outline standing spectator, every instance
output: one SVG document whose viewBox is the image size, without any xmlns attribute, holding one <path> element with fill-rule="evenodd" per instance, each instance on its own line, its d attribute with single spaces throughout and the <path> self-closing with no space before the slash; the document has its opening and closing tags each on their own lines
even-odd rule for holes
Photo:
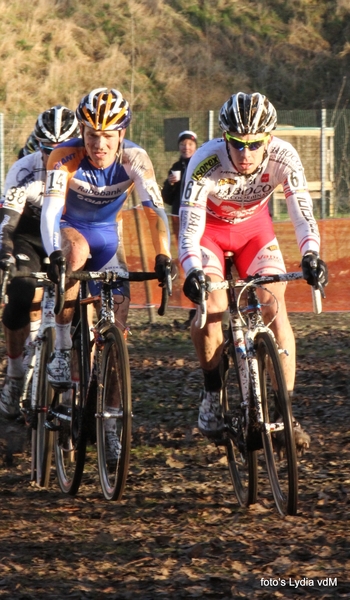
<svg viewBox="0 0 350 600">
<path fill-rule="evenodd" d="M 183 185 L 185 172 L 189 161 L 197 149 L 197 136 L 193 131 L 185 130 L 178 135 L 178 144 L 180 155 L 179 160 L 175 162 L 169 170 L 168 177 L 164 182 L 162 191 L 162 195 L 164 202 L 172 207 L 171 214 L 178 215 L 179 211 Z"/>
<path fill-rule="evenodd" d="M 177 216 L 179 215 L 180 204 L 187 166 L 190 160 L 197 148 L 197 135 L 193 131 L 185 130 L 180 133 L 178 137 L 178 144 L 180 155 L 179 160 L 175 162 L 169 170 L 168 177 L 164 182 L 162 191 L 162 195 L 164 202 L 172 207 L 171 214 Z M 196 313 L 196 309 L 190 309 L 188 321 L 187 319 L 182 326 L 176 319 L 173 323 L 181 328 L 185 328 L 189 327 L 191 321 Z M 173 219 L 173 230 L 177 241 L 179 230 L 179 223 L 178 219 Z"/>
</svg>

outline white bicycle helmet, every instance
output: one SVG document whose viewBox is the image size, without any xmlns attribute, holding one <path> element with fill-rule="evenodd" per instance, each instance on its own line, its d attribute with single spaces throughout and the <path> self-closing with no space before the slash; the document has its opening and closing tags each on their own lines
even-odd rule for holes
<svg viewBox="0 0 350 600">
<path fill-rule="evenodd" d="M 68 139 L 81 136 L 78 122 L 73 111 L 62 105 L 56 105 L 40 114 L 37 120 L 33 133 L 35 137 L 39 142 L 48 143 L 60 143 Z"/>
<path fill-rule="evenodd" d="M 231 97 L 222 107 L 219 114 L 219 125 L 223 132 L 234 132 L 242 135 L 262 133 L 268 133 L 276 128 L 277 120 L 277 114 L 274 107 L 265 96 L 259 93 L 245 94 L 247 93 L 239 92 Z"/>
<path fill-rule="evenodd" d="M 96 130 L 103 131 L 119 130 L 124 129 L 129 125 L 132 116 L 130 107 L 127 101 L 117 89 L 99 88 L 94 90 L 82 98 L 76 111 L 76 116 L 79 122 L 88 127 Z"/>
</svg>

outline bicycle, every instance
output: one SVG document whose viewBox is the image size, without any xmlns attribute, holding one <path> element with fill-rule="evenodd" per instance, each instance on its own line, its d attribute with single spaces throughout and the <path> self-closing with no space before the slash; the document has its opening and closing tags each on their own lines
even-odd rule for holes
<svg viewBox="0 0 350 600">
<path fill-rule="evenodd" d="M 132 406 L 130 369 L 126 340 L 127 328 L 123 332 L 115 325 L 113 286 L 116 282 L 129 281 L 142 281 L 156 279 L 156 273 L 128 272 L 96 272 L 83 271 L 70 274 L 71 279 L 80 280 L 79 305 L 79 320 L 72 335 L 72 375 L 73 383 L 69 402 L 62 392 L 56 392 L 47 416 L 46 427 L 54 433 L 54 447 L 57 476 L 60 487 L 63 492 L 72 495 L 77 493 L 81 483 L 85 462 L 87 441 L 96 442 L 99 477 L 104 497 L 108 500 L 120 500 L 125 489 L 130 457 L 132 426 Z M 107 463 L 106 439 L 108 435 L 107 429 L 116 433 L 119 446 L 114 466 Z M 168 269 L 166 283 L 163 287 L 161 307 L 157 310 L 160 315 L 164 314 L 168 297 L 171 293 L 171 275 Z M 100 304 L 100 310 L 97 322 L 91 329 L 92 335 L 91 339 L 87 310 L 88 304 Z M 88 282 L 93 280 L 102 283 L 100 296 L 88 296 Z"/>
<path fill-rule="evenodd" d="M 224 417 L 224 431 L 221 437 L 215 440 L 216 445 L 225 447 L 230 475 L 238 502 L 243 507 L 257 502 L 258 492 L 258 452 L 262 450 L 265 457 L 266 468 L 273 496 L 277 509 L 281 515 L 297 515 L 298 495 L 298 480 L 297 457 L 294 437 L 292 409 L 286 386 L 279 354 L 287 352 L 278 347 L 270 326 L 276 316 L 265 326 L 257 291 L 260 287 L 271 294 L 271 301 L 278 304 L 272 290 L 263 286 L 269 283 L 294 281 L 303 277 L 301 271 L 275 275 L 258 275 L 244 279 L 234 279 L 232 275 L 233 252 L 225 252 L 225 281 L 216 283 L 209 282 L 202 286 L 202 297 L 196 324 L 202 328 L 206 321 L 206 294 L 219 289 L 227 290 L 229 317 L 229 327 L 225 334 L 223 357 L 223 388 L 221 399 Z M 323 287 L 313 290 L 314 311 L 318 314 L 322 311 L 321 294 L 324 298 Z"/>
<path fill-rule="evenodd" d="M 61 269 L 61 288 L 57 289 L 44 272 L 37 272 L 17 271 L 11 274 L 9 269 L 9 265 L 3 264 L 1 268 L 3 275 L 0 296 L 0 304 L 6 299 L 6 292 L 9 281 L 14 277 L 33 277 L 36 281 L 36 288 L 44 288 L 41 303 L 41 321 L 39 329 L 33 341 L 26 344 L 24 361 L 25 367 L 23 391 L 20 397 L 20 409 L 21 417 L 31 431 L 31 480 L 41 487 L 48 487 L 52 459 L 53 435 L 45 428 L 46 415 L 53 397 L 52 389 L 47 380 L 46 373 L 46 365 L 54 346 L 55 334 L 55 315 L 62 309 L 61 295 L 65 282 L 65 264 Z"/>
</svg>

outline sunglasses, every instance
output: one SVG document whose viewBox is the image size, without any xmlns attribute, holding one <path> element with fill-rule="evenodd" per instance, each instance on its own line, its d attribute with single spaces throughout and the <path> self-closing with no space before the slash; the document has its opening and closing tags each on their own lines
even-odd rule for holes
<svg viewBox="0 0 350 600">
<path fill-rule="evenodd" d="M 251 151 L 255 151 L 259 149 L 265 143 L 269 136 L 269 135 L 264 136 L 264 138 L 258 140 L 246 141 L 235 137 L 226 132 L 226 139 L 229 144 L 235 149 L 239 151 L 243 151 L 246 148 Z"/>
<path fill-rule="evenodd" d="M 42 142 L 39 142 L 39 146 L 40 148 L 46 155 L 50 155 L 53 150 L 56 148 L 54 147 L 44 145 Z"/>
</svg>

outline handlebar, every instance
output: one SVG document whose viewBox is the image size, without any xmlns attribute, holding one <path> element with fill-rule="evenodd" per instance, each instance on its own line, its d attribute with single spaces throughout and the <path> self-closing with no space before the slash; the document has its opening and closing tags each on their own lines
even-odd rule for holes
<svg viewBox="0 0 350 600">
<path fill-rule="evenodd" d="M 270 283 L 285 282 L 301 279 L 303 278 L 302 272 L 290 272 L 288 273 L 270 275 L 258 275 L 244 279 L 238 279 L 234 282 L 230 282 L 226 280 L 219 282 L 209 282 L 201 284 L 201 300 L 197 308 L 197 316 L 195 322 L 195 326 L 201 329 L 205 326 L 207 318 L 206 295 L 214 290 L 227 289 L 231 286 L 235 287 L 256 286 L 256 287 Z M 322 311 L 322 297 L 325 298 L 324 290 L 322 285 L 318 284 L 317 286 L 312 286 L 312 291 L 313 309 L 315 314 L 320 314 Z"/>
<path fill-rule="evenodd" d="M 168 300 L 172 293 L 172 285 L 171 268 L 171 264 L 165 266 L 165 277 L 164 281 L 161 285 L 162 289 L 162 295 L 161 304 L 158 309 L 158 316 L 164 316 L 168 306 Z"/>
<path fill-rule="evenodd" d="M 14 278 L 32 278 L 36 279 L 36 287 L 51 286 L 55 286 L 55 302 L 54 313 L 57 315 L 62 311 L 64 304 L 65 276 L 65 262 L 62 266 L 63 270 L 62 270 L 59 284 L 54 284 L 48 277 L 46 272 L 32 272 L 27 270 L 10 272 L 9 267 L 7 268 L 2 265 L 0 267 L 4 274 L 1 286 L 0 297 L 0 304 L 2 304 L 6 295 L 7 287 L 8 283 Z M 62 289 L 63 291 L 63 297 L 62 294 Z M 62 296 L 63 298 L 63 304 L 62 301 Z"/>
<path fill-rule="evenodd" d="M 99 280 L 106 283 L 113 283 L 119 280 L 124 281 L 139 282 L 158 279 L 155 272 L 143 272 L 139 271 L 135 272 L 122 270 L 117 272 L 111 271 L 77 271 L 69 274 L 69 278 L 82 281 L 88 281 Z M 164 281 L 161 285 L 162 289 L 162 294 L 161 303 L 158 309 L 158 313 L 161 317 L 165 314 L 168 303 L 168 299 L 172 294 L 171 265 L 166 265 L 166 273 Z"/>
</svg>

